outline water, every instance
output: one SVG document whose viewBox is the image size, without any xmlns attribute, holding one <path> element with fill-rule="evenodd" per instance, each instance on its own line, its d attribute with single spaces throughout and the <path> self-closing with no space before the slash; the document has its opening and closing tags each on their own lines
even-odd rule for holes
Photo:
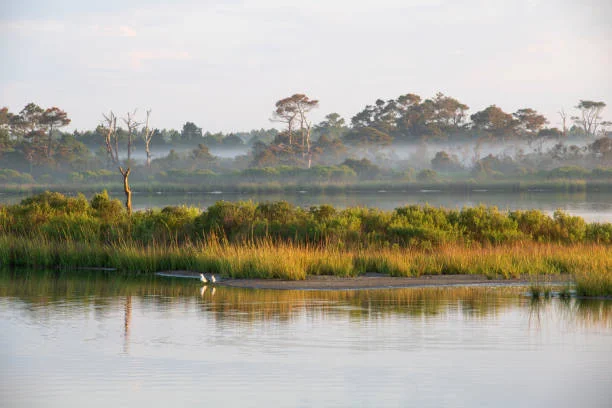
<svg viewBox="0 0 612 408">
<path fill-rule="evenodd" d="M 427 204 L 438 207 L 454 208 L 472 207 L 480 204 L 493 205 L 503 210 L 530 209 L 540 209 L 551 216 L 556 209 L 561 209 L 570 214 L 580 216 L 589 222 L 612 222 L 612 193 L 599 192 L 565 193 L 540 192 L 506 193 L 487 191 L 475 191 L 467 194 L 426 191 L 415 193 L 389 192 L 353 192 L 333 194 L 315 194 L 305 191 L 286 193 L 243 193 L 226 193 L 218 191 L 205 193 L 181 194 L 143 193 L 135 191 L 133 198 L 133 208 L 137 210 L 151 208 L 159 208 L 172 205 L 187 205 L 205 208 L 220 200 L 233 201 L 246 201 L 251 200 L 256 202 L 285 200 L 304 208 L 314 205 L 329 204 L 339 208 L 362 206 L 391 210 L 409 204 Z M 26 196 L 20 195 L 0 194 L 0 203 L 17 203 Z M 124 196 L 119 192 L 113 192 L 111 196 L 123 200 Z"/>
<path fill-rule="evenodd" d="M 546 300 L 535 302 L 524 296 L 525 288 L 465 288 L 350 291 L 279 291 L 218 288 L 201 293 L 197 280 L 169 280 L 162 278 L 125 279 L 90 273 L 74 275 L 3 273 L 0 282 L 0 405 L 13 407 L 130 406 L 183 406 L 190 404 L 235 407 L 266 406 L 471 406 L 572 406 L 607 407 L 612 396 L 609 379 L 612 356 L 612 301 Z"/>
</svg>

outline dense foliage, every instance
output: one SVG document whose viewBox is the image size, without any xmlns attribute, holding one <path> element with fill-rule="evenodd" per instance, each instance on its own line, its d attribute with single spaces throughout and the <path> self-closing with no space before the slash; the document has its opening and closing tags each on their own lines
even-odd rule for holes
<svg viewBox="0 0 612 408">
<path fill-rule="evenodd" d="M 391 211 L 363 208 L 349 208 L 341 210 L 325 205 L 303 209 L 284 202 L 259 203 L 245 202 L 219 202 L 203 211 L 196 208 L 168 207 L 158 210 L 139 211 L 129 217 L 118 200 L 110 200 L 106 192 L 94 195 L 89 202 L 83 195 L 68 197 L 61 194 L 48 192 L 22 200 L 21 204 L 0 206 L 0 234 L 11 236 L 44 236 L 51 240 L 93 242 L 137 242 L 141 244 L 163 244 L 217 240 L 233 242 L 253 242 L 261 240 L 276 242 L 310 244 L 319 246 L 338 245 L 345 247 L 403 247 L 430 248 L 446 244 L 475 245 L 497 245 L 524 242 L 573 244 L 584 243 L 612 244 L 612 223 L 586 223 L 583 219 L 558 211 L 551 217 L 537 210 L 503 212 L 494 207 L 482 206 L 457 210 L 411 205 Z"/>
<path fill-rule="evenodd" d="M 318 102 L 303 94 L 295 94 L 276 102 L 271 119 L 282 125 L 281 129 L 260 129 L 247 132 L 217 133 L 205 132 L 194 122 L 186 121 L 180 130 L 153 128 L 148 110 L 145 121 L 134 112 L 120 117 L 111 113 L 102 115 L 102 124 L 91 130 L 67 132 L 61 130 L 71 122 L 67 113 L 56 107 L 43 108 L 31 102 L 16 114 L 5 107 L 0 110 L 0 189 L 12 184 L 35 184 L 40 186 L 74 182 L 75 186 L 99 183 L 121 182 L 117 166 L 131 167 L 131 181 L 198 184 L 199 180 L 229 183 L 289 181 L 340 182 L 368 179 L 430 182 L 445 180 L 505 180 L 532 177 L 562 179 L 579 179 L 608 178 L 612 160 L 612 138 L 608 129 L 612 123 L 602 118 L 605 102 L 581 101 L 575 108 L 578 114 L 567 123 L 563 115 L 563 129 L 547 128 L 548 119 L 531 108 L 523 108 L 509 114 L 494 104 L 470 115 L 466 104 L 440 93 L 429 99 L 409 93 L 390 100 L 379 99 L 346 121 L 338 113 L 331 113 L 318 123 L 311 122 L 311 111 L 318 108 Z M 411 153 L 395 154 L 400 148 Z M 605 170 L 597 174 L 597 167 Z"/>
</svg>

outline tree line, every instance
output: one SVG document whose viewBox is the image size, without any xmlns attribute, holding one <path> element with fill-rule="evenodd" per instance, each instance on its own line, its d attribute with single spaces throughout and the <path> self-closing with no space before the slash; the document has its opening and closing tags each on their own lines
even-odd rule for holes
<svg viewBox="0 0 612 408">
<path fill-rule="evenodd" d="M 312 123 L 311 112 L 319 108 L 319 101 L 304 94 L 295 94 L 278 100 L 274 105 L 269 120 L 281 124 L 281 129 L 264 129 L 225 134 L 205 132 L 192 121 L 185 122 L 180 131 L 155 128 L 151 109 L 143 113 L 135 110 L 119 116 L 112 112 L 102 114 L 100 122 L 93 130 L 66 132 L 61 130 L 71 122 L 67 113 L 58 107 L 43 108 L 31 102 L 16 114 L 5 107 L 0 110 L 0 159 L 3 167 L 39 177 L 51 172 L 64 174 L 122 167 L 121 174 L 136 165 L 132 154 L 137 150 L 146 153 L 144 166 L 149 174 L 172 169 L 213 169 L 218 172 L 280 166 L 310 167 L 314 165 L 332 166 L 363 158 L 360 151 L 372 152 L 381 146 L 446 142 L 469 142 L 476 146 L 472 163 L 484 172 L 504 172 L 509 157 L 480 157 L 478 146 L 484 143 L 523 142 L 541 148 L 543 141 L 553 140 L 558 142 L 549 153 L 555 161 L 582 159 L 587 148 L 599 158 L 609 158 L 612 154 L 612 141 L 608 130 L 612 122 L 603 120 L 602 114 L 606 104 L 600 101 L 580 100 L 573 116 L 561 111 L 562 128 L 548 127 L 549 120 L 532 108 L 522 108 L 512 113 L 505 112 L 494 104 L 470 115 L 467 104 L 438 92 L 433 98 L 422 99 L 419 95 L 409 93 L 390 100 L 379 99 L 356 114 L 348 122 L 337 113 L 328 113 L 320 123 Z M 460 171 L 464 165 L 455 153 L 438 151 L 431 162 L 431 167 L 442 172 Z M 242 148 L 245 154 L 229 160 L 213 156 L 210 148 Z M 568 145 L 564 143 L 573 140 L 589 141 L 589 146 Z M 167 156 L 154 157 L 153 148 L 165 149 Z"/>
</svg>

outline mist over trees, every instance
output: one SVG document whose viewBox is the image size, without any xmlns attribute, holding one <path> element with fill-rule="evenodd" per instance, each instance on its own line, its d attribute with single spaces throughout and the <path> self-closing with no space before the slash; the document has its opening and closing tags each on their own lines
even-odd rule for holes
<svg viewBox="0 0 612 408">
<path fill-rule="evenodd" d="M 378 99 L 347 120 L 334 112 L 328 113 L 320 123 L 313 123 L 311 115 L 319 106 L 319 101 L 305 94 L 298 93 L 280 99 L 271 106 L 270 120 L 280 127 L 228 133 L 204 131 L 200 124 L 187 120 L 179 130 L 154 128 L 150 109 L 140 114 L 135 110 L 118 117 L 112 111 L 101 115 L 101 121 L 89 130 L 62 131 L 71 121 L 68 113 L 57 107 L 43 108 L 31 102 L 15 114 L 6 107 L 0 109 L 0 184 L 110 182 L 117 179 L 119 166 L 137 182 L 200 182 L 229 180 L 233 183 L 291 180 L 325 182 L 355 182 L 360 179 L 376 180 L 431 181 L 445 179 L 496 179 L 528 177 L 609 177 L 608 169 L 612 164 L 611 122 L 604 118 L 606 105 L 603 101 L 580 100 L 570 112 L 559 111 L 562 128 L 549 127 L 550 120 L 529 106 L 508 113 L 494 103 L 476 113 L 456 98 L 439 93 L 428 99 L 410 92 L 388 100 Z"/>
</svg>

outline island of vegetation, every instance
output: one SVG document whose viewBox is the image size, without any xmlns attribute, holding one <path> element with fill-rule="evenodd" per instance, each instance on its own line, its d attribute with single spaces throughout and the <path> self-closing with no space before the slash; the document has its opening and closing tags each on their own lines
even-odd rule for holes
<svg viewBox="0 0 612 408">
<path fill-rule="evenodd" d="M 186 270 L 217 274 L 229 278 L 267 278 L 299 280 L 322 275 L 349 277 L 372 273 L 403 277 L 430 275 L 483 275 L 493 279 L 505 279 L 559 275 L 571 277 L 580 295 L 603 296 L 612 294 L 612 223 L 587 223 L 581 218 L 558 211 L 551 217 L 537 210 L 503 212 L 494 207 L 483 206 L 453 210 L 423 206 L 407 206 L 391 211 L 363 208 L 336 209 L 326 204 L 305 209 L 286 203 L 219 202 L 203 211 L 197 208 L 169 207 L 128 213 L 120 201 L 110 199 L 106 192 L 96 194 L 88 201 L 85 196 L 67 197 L 59 193 L 46 192 L 23 200 L 20 204 L 0 206 L 0 260 L 7 267 L 105 267 L 128 273 L 143 274 L 166 270 Z"/>
<path fill-rule="evenodd" d="M 353 116 L 348 125 L 338 113 L 330 113 L 317 125 L 309 118 L 320 102 L 301 93 L 277 100 L 270 118 L 283 128 L 225 134 L 205 132 L 193 122 L 185 122 L 181 131 L 153 128 L 151 109 L 143 116 L 134 111 L 119 117 L 112 111 L 101 116 L 101 123 L 92 130 L 60 131 L 71 122 L 66 112 L 56 107 L 45 109 L 31 102 L 17 114 L 0 108 L 0 192 L 34 193 L 17 204 L 0 204 L 0 264 L 6 266 L 115 268 L 126 273 L 151 273 L 164 270 L 186 270 L 219 274 L 228 278 L 268 278 L 299 280 L 322 275 L 350 277 L 371 273 L 402 277 L 432 275 L 481 275 L 493 279 L 563 275 L 574 280 L 579 295 L 612 295 L 612 224 L 588 222 L 557 210 L 552 217 L 536 210 L 503 212 L 494 207 L 448 209 L 425 206 L 403 206 L 391 211 L 363 208 L 338 209 L 324 204 L 303 209 L 284 202 L 220 202 L 205 209 L 181 207 L 132 211 L 132 191 L 212 191 L 317 191 L 372 190 L 405 191 L 433 188 L 464 192 L 477 188 L 516 191 L 535 189 L 574 191 L 612 191 L 612 123 L 602 119 L 605 102 L 580 100 L 571 114 L 559 111 L 562 127 L 547 127 L 548 119 L 529 107 L 509 114 L 494 104 L 469 116 L 467 104 L 440 93 L 428 99 L 409 93 L 390 100 L 379 99 Z M 106 190 L 125 192 L 125 205 L 110 197 Z M 88 200 L 82 193 L 94 194 Z"/>
</svg>

